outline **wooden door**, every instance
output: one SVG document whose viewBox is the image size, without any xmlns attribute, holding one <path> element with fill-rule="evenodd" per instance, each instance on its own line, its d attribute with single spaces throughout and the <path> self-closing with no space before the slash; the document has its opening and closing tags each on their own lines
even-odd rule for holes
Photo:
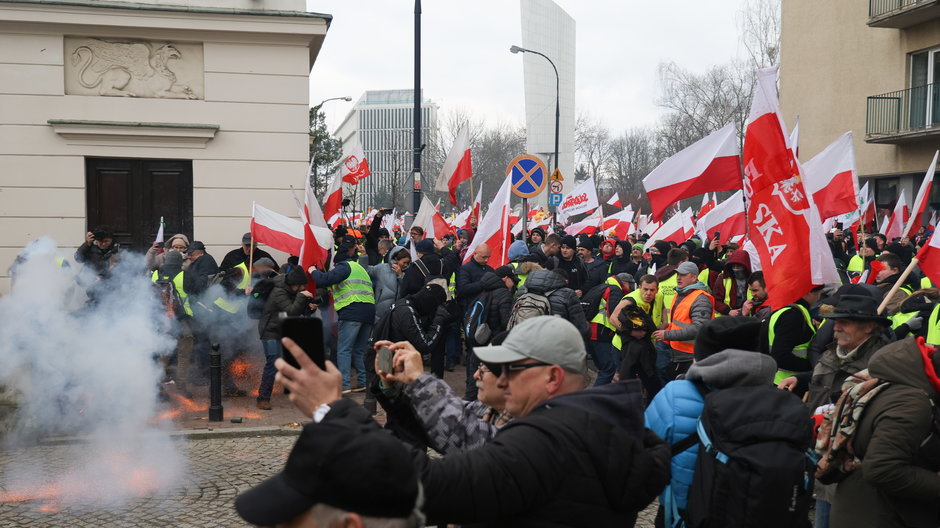
<svg viewBox="0 0 940 528">
<path fill-rule="evenodd" d="M 105 158 L 86 158 L 86 192 L 87 230 L 99 225 L 109 225 L 114 231 L 114 240 L 123 247 L 143 252 L 152 244 L 158 228 L 160 217 L 164 217 L 166 238 L 175 233 L 184 233 L 192 240 L 193 227 L 192 162 L 188 160 L 160 160 Z"/>
</svg>

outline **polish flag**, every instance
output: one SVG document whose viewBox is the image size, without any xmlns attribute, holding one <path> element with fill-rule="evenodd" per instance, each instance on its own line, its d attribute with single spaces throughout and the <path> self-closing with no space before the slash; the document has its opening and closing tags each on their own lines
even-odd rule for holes
<svg viewBox="0 0 940 528">
<path fill-rule="evenodd" d="M 787 138 L 779 112 L 776 88 L 776 67 L 758 70 L 745 136 L 743 158 L 746 196 L 748 200 L 748 236 L 753 242 L 766 278 L 769 302 L 774 310 L 795 302 L 815 285 L 839 281 L 824 232 L 816 212 L 806 194 L 796 159 L 787 144 Z"/>
<path fill-rule="evenodd" d="M 928 222 L 927 229 L 933 231 L 936 229 L 937 221 L 937 215 L 936 211 L 933 211 L 931 215 L 930 219 Z"/>
<path fill-rule="evenodd" d="M 742 189 L 742 184 L 737 134 L 733 122 L 714 132 L 664 161 L 642 181 L 652 208 L 653 218 L 659 221 L 667 208 L 680 200 L 712 191 L 728 191 Z"/>
<path fill-rule="evenodd" d="M 312 267 L 323 269 L 328 268 L 330 252 L 333 246 L 333 233 L 328 228 L 324 219 L 323 214 L 308 177 L 306 181 L 304 203 L 297 202 L 300 217 L 304 226 L 304 241 L 299 253 L 292 253 L 299 256 L 299 261 L 303 269 L 308 270 Z M 316 285 L 308 276 L 308 291 L 315 291 Z"/>
<path fill-rule="evenodd" d="M 604 231 L 617 230 L 618 228 L 623 229 L 628 229 L 633 222 L 633 210 L 629 207 L 604 218 L 601 224 L 601 229 Z M 621 224 L 627 224 L 622 227 Z"/>
<path fill-rule="evenodd" d="M 603 220 L 601 208 L 597 208 L 594 212 L 580 221 L 567 226 L 564 230 L 566 234 L 571 235 L 585 234 L 592 235 L 597 231 Z"/>
<path fill-rule="evenodd" d="M 858 198 L 859 194 L 852 133 L 850 130 L 810 160 L 802 164 L 804 172 L 804 183 L 819 211 L 821 220 L 858 210 Z"/>
<path fill-rule="evenodd" d="M 456 229 L 462 229 L 469 226 L 469 222 L 472 208 L 467 208 L 456 216 L 452 222 L 452 226 Z"/>
<path fill-rule="evenodd" d="M 933 159 L 927 171 L 911 209 L 912 214 L 904 230 L 907 236 L 913 238 L 921 228 L 923 219 L 923 214 L 925 210 L 932 185 L 938 157 L 940 151 L 936 151 Z"/>
<path fill-rule="evenodd" d="M 418 211 L 411 226 L 419 226 L 423 228 L 425 232 L 425 238 L 433 239 L 435 238 L 439 239 L 452 231 L 446 220 L 440 214 L 426 196 L 422 196 L 422 200 Z"/>
<path fill-rule="evenodd" d="M 909 219 L 909 211 L 906 204 L 906 200 L 903 188 L 900 196 L 884 230 L 884 233 L 889 243 L 896 238 L 900 238 L 904 236 L 904 228 Z"/>
<path fill-rule="evenodd" d="M 788 138 L 788 145 L 793 153 L 794 157 L 798 159 L 799 155 L 799 116 L 797 116 L 795 125 Z"/>
<path fill-rule="evenodd" d="M 700 232 L 705 234 L 710 241 L 716 231 L 720 233 L 720 244 L 725 245 L 733 238 L 745 234 L 747 230 L 745 210 L 743 196 L 743 191 L 740 190 L 717 206 L 708 214 L 699 218 L 697 227 Z"/>
<path fill-rule="evenodd" d="M 687 212 L 679 211 L 671 217 L 657 229 L 652 234 L 644 247 L 644 252 L 658 240 L 671 241 L 680 244 L 690 238 L 694 233 L 694 228 L 690 228 L 690 221 L 685 218 Z"/>
<path fill-rule="evenodd" d="M 935 232 L 930 238 L 927 244 L 924 245 L 917 254 L 915 260 L 923 273 L 929 278 L 933 284 L 940 284 L 940 241 Z"/>
<path fill-rule="evenodd" d="M 448 191 L 451 204 L 456 206 L 456 191 L 459 184 L 471 178 L 472 174 L 471 153 L 467 125 L 465 124 L 458 132 L 450 151 L 443 165 L 435 186 L 435 191 Z"/>
<path fill-rule="evenodd" d="M 343 182 L 356 185 L 371 174 L 367 160 L 365 156 L 361 142 L 357 140 L 354 144 L 351 152 L 344 160 L 339 169 L 340 176 Z"/>
<path fill-rule="evenodd" d="M 468 246 L 463 263 L 468 262 L 472 257 L 476 246 L 483 243 L 487 244 L 492 252 L 488 264 L 494 269 L 508 262 L 508 248 L 510 241 L 510 224 L 509 219 L 511 187 L 511 179 L 507 177 L 496 194 L 485 215 L 479 223 L 473 239 Z"/>
<path fill-rule="evenodd" d="M 697 218 L 701 219 L 716 207 L 716 198 L 713 192 L 709 198 L 709 193 L 705 193 L 703 196 L 702 204 L 698 213 Z"/>
<path fill-rule="evenodd" d="M 339 171 L 334 175 L 330 185 L 327 191 L 327 198 L 323 205 L 323 217 L 328 225 L 334 227 L 338 226 L 342 220 L 341 216 L 343 195 L 342 188 L 343 179 L 342 181 Z"/>
<path fill-rule="evenodd" d="M 620 208 L 622 205 L 621 201 L 619 197 L 619 193 L 614 192 L 614 194 L 606 203 L 611 206 Z"/>
<path fill-rule="evenodd" d="M 299 255 L 304 241 L 303 223 L 265 208 L 253 202 L 252 207 L 252 217 L 250 227 L 250 232 L 254 241 L 293 255 Z"/>
<path fill-rule="evenodd" d="M 476 196 L 472 205 L 470 217 L 468 218 L 467 222 L 464 227 L 466 229 L 472 228 L 472 223 L 474 220 L 476 224 L 479 225 L 480 219 L 482 196 L 482 183 L 479 188 Z"/>
</svg>

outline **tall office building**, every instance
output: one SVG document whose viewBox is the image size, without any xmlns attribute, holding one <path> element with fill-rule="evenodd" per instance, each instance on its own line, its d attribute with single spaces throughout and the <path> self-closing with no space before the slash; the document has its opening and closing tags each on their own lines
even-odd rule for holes
<svg viewBox="0 0 940 528">
<path fill-rule="evenodd" d="M 560 103 L 559 136 L 559 155 L 558 166 L 565 178 L 565 192 L 570 192 L 574 179 L 575 79 L 576 26 L 574 19 L 551 0 L 521 0 L 522 47 L 542 53 L 551 59 L 558 71 L 558 99 Z M 543 57 L 526 52 L 523 57 L 527 138 L 527 152 L 541 157 L 549 169 L 554 166 L 555 134 L 556 76 L 551 64 Z M 539 200 L 545 200 L 544 193 Z"/>
<path fill-rule="evenodd" d="M 413 134 L 414 90 L 410 89 L 365 91 L 333 134 L 343 142 L 343 153 L 350 152 L 357 139 L 361 141 L 365 156 L 370 166 L 371 176 L 361 181 L 355 190 L 354 206 L 357 211 L 373 207 L 398 207 L 410 210 L 412 206 L 411 194 L 413 190 Z M 422 93 L 422 142 L 427 145 L 432 132 L 437 126 L 437 104 L 423 99 Z M 425 182 L 432 182 L 437 174 L 424 174 Z M 423 167 L 427 167 L 426 154 L 421 163 Z"/>
</svg>

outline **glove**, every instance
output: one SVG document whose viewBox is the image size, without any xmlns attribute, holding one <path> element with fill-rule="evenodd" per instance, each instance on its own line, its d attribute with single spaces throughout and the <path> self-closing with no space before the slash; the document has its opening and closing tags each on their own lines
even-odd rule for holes
<svg viewBox="0 0 940 528">
<path fill-rule="evenodd" d="M 915 316 L 908 320 L 905 324 L 912 330 L 917 330 L 921 328 L 923 324 L 923 316 Z"/>
</svg>

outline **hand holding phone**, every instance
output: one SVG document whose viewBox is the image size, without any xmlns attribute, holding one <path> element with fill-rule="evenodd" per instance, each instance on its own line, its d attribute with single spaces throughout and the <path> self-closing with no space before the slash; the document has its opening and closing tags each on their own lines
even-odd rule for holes
<svg viewBox="0 0 940 528">
<path fill-rule="evenodd" d="M 380 371 L 387 374 L 391 374 L 394 372 L 393 361 L 394 352 L 388 346 L 381 346 L 377 353 L 377 366 Z"/>
</svg>

